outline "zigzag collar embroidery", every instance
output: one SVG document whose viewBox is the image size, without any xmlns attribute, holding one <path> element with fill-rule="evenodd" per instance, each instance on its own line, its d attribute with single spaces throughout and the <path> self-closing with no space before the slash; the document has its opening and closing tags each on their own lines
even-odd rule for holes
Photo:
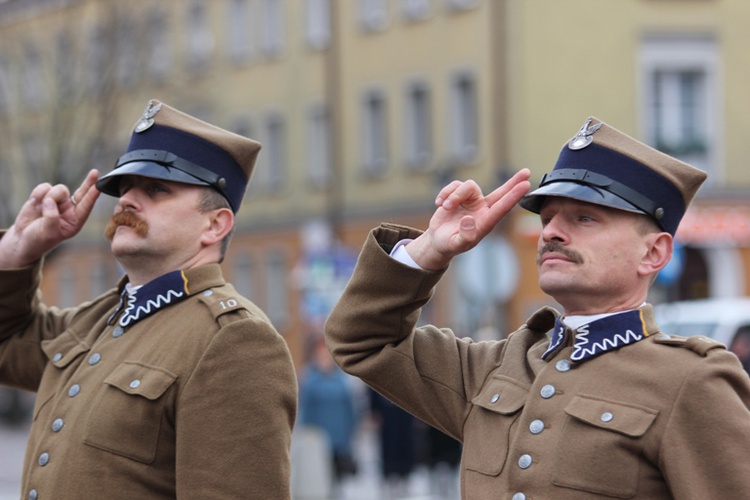
<svg viewBox="0 0 750 500">
<path fill-rule="evenodd" d="M 160 310 L 189 296 L 188 280 L 182 271 L 178 270 L 161 276 L 142 286 L 129 294 L 123 291 L 119 307 L 110 318 L 110 322 L 124 306 L 124 311 L 118 322 L 119 326 L 126 327 Z"/>
<path fill-rule="evenodd" d="M 648 335 L 641 309 L 610 315 L 587 324 L 583 325 L 575 330 L 575 337 L 570 361 L 581 362 L 608 351 L 614 350 L 641 340 Z M 551 336 L 550 345 L 541 358 L 547 360 L 562 345 L 566 337 L 566 331 L 570 331 L 558 316 Z"/>
</svg>

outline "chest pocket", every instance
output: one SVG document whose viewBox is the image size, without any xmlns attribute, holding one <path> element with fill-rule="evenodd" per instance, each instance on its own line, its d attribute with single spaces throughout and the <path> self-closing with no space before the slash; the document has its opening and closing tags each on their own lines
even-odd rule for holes
<svg viewBox="0 0 750 500">
<path fill-rule="evenodd" d="M 566 406 L 565 411 L 568 417 L 562 431 L 562 436 L 556 452 L 555 472 L 553 478 L 553 484 L 616 498 L 632 498 L 637 494 L 639 462 L 641 456 L 642 444 L 640 440 L 651 426 L 658 415 L 659 411 L 641 406 L 578 395 Z"/>
<path fill-rule="evenodd" d="M 160 431 L 165 424 L 165 416 L 166 394 L 177 378 L 175 374 L 161 368 L 132 362 L 127 362 L 118 366 L 105 380 L 93 404 L 87 425 L 85 441 L 88 445 L 145 463 L 152 463 L 155 457 Z"/>
<path fill-rule="evenodd" d="M 464 454 L 463 461 L 466 469 L 490 476 L 498 476 L 506 463 L 510 440 L 513 429 L 528 396 L 529 387 L 525 387 L 514 380 L 504 376 L 496 376 L 489 379 L 478 394 L 472 401 L 474 405 L 466 422 L 464 430 Z"/>
</svg>

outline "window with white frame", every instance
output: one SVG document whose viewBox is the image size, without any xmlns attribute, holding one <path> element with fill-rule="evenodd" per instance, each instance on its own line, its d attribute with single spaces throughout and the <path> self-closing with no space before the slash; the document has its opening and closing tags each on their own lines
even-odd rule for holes
<svg viewBox="0 0 750 500">
<path fill-rule="evenodd" d="M 147 22 L 148 26 L 146 35 L 149 49 L 146 64 L 146 71 L 151 78 L 159 82 L 164 81 L 168 75 L 171 69 L 171 47 L 168 29 L 168 20 L 165 11 L 159 9 L 151 11 L 148 15 Z"/>
<path fill-rule="evenodd" d="M 283 49 L 284 39 L 284 17 L 283 4 L 282 0 L 262 0 L 262 17 L 263 21 L 262 26 L 263 30 L 261 43 L 263 52 L 267 57 L 276 57 L 280 55 Z"/>
<path fill-rule="evenodd" d="M 287 260 L 284 252 L 279 249 L 273 249 L 268 252 L 267 257 L 267 302 L 266 311 L 273 325 L 279 330 L 284 329 L 288 321 L 289 307 L 287 294 L 289 279 L 287 273 Z"/>
<path fill-rule="evenodd" d="M 306 25 L 306 39 L 310 47 L 319 50 L 325 49 L 328 45 L 331 37 L 330 12 L 331 7 L 330 0 L 307 0 Z"/>
<path fill-rule="evenodd" d="M 429 87 L 426 82 L 414 82 L 407 86 L 405 98 L 406 126 L 404 137 L 405 141 L 406 165 L 412 168 L 423 168 L 427 166 L 431 158 L 432 139 L 431 116 L 431 96 Z"/>
<path fill-rule="evenodd" d="M 457 11 L 471 9 L 477 7 L 479 3 L 479 0 L 443 0 L 446 7 L 451 10 Z M 494 0 L 488 0 L 491 1 L 496 1 Z"/>
<path fill-rule="evenodd" d="M 386 28 L 388 21 L 388 4 L 387 0 L 359 0 L 359 20 L 362 27 L 368 31 L 378 31 Z"/>
<path fill-rule="evenodd" d="M 214 38 L 211 28 L 208 13 L 207 4 L 205 0 L 192 0 L 188 12 L 187 46 L 188 52 L 188 68 L 192 71 L 201 71 L 205 70 L 210 60 L 214 47 Z"/>
<path fill-rule="evenodd" d="M 279 114 L 271 114 L 266 120 L 264 134 L 264 144 L 263 148 L 265 157 L 262 174 L 259 177 L 259 186 L 266 190 L 273 191 L 281 190 L 284 186 L 286 167 L 286 125 L 283 117 Z"/>
<path fill-rule="evenodd" d="M 332 174 L 332 165 L 330 119 L 327 107 L 322 104 L 316 104 L 311 107 L 309 114 L 309 142 L 308 146 L 309 156 L 309 163 L 308 167 L 309 179 L 312 184 L 317 187 L 324 187 L 330 182 Z"/>
<path fill-rule="evenodd" d="M 710 36 L 659 36 L 653 35 L 644 38 L 641 43 L 639 57 L 641 100 L 641 129 L 647 142 L 658 149 L 706 171 L 712 171 L 718 160 L 718 99 L 719 54 L 715 39 Z"/>
<path fill-rule="evenodd" d="M 365 93 L 362 105 L 363 110 L 362 129 L 363 142 L 362 147 L 362 163 L 364 172 L 369 175 L 380 175 L 386 170 L 388 157 L 386 98 L 382 91 L 372 90 Z"/>
<path fill-rule="evenodd" d="M 257 300 L 255 286 L 255 275 L 254 262 L 252 256 L 245 252 L 237 255 L 232 261 L 232 283 L 239 294 L 253 301 Z"/>
<path fill-rule="evenodd" d="M 409 21 L 418 21 L 426 19 L 432 14 L 433 4 L 432 6 L 433 0 L 401 0 L 401 10 L 403 18 Z"/>
<path fill-rule="evenodd" d="M 258 5 L 258 0 L 230 0 L 227 11 L 228 18 L 227 27 L 227 49 L 229 58 L 234 62 L 239 64 L 247 62 L 256 57 L 259 49 L 258 35 L 259 31 Z"/>
<path fill-rule="evenodd" d="M 461 162 L 472 162 L 478 154 L 478 114 L 476 78 L 471 72 L 460 72 L 452 77 L 450 85 L 450 105 L 451 115 L 448 120 L 451 125 L 451 155 L 454 160 Z"/>
</svg>

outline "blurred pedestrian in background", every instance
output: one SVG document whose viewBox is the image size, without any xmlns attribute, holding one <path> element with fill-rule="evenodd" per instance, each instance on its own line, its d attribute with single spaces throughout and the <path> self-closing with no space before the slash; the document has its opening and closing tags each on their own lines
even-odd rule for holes
<svg viewBox="0 0 750 500">
<path fill-rule="evenodd" d="M 380 460 L 380 468 L 384 483 L 384 500 L 404 498 L 410 495 L 410 475 L 414 470 L 417 458 L 417 451 L 421 444 L 421 435 L 417 419 L 373 390 L 367 390 L 370 397 L 370 405 L 371 417 L 376 427 L 379 442 Z"/>
<path fill-rule="evenodd" d="M 737 355 L 745 370 L 750 373 L 750 326 L 743 326 L 737 331 L 729 349 Z"/>
<path fill-rule="evenodd" d="M 322 338 L 315 342 L 310 361 L 304 369 L 300 379 L 300 424 L 303 426 L 321 429 L 327 438 L 330 450 L 334 475 L 334 489 L 348 475 L 357 474 L 357 463 L 353 448 L 353 438 L 357 424 L 352 391 L 347 380 L 348 376 L 336 366 Z"/>
</svg>

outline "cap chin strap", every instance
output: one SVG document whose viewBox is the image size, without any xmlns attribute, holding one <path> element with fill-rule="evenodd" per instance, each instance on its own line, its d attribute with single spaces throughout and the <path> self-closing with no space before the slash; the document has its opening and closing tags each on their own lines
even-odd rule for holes
<svg viewBox="0 0 750 500">
<path fill-rule="evenodd" d="M 539 187 L 556 182 L 574 182 L 589 186 L 603 189 L 620 197 L 654 218 L 660 225 L 664 214 L 664 209 L 660 207 L 653 201 L 627 186 L 604 175 L 584 169 L 558 169 L 545 174 L 540 182 Z"/>
<path fill-rule="evenodd" d="M 218 189 L 224 189 L 227 180 L 216 173 L 189 161 L 179 157 L 170 152 L 161 150 L 142 149 L 129 152 L 119 158 L 116 163 L 115 169 L 129 163 L 139 161 L 153 162 L 163 166 L 175 168 L 191 175 Z"/>
</svg>

